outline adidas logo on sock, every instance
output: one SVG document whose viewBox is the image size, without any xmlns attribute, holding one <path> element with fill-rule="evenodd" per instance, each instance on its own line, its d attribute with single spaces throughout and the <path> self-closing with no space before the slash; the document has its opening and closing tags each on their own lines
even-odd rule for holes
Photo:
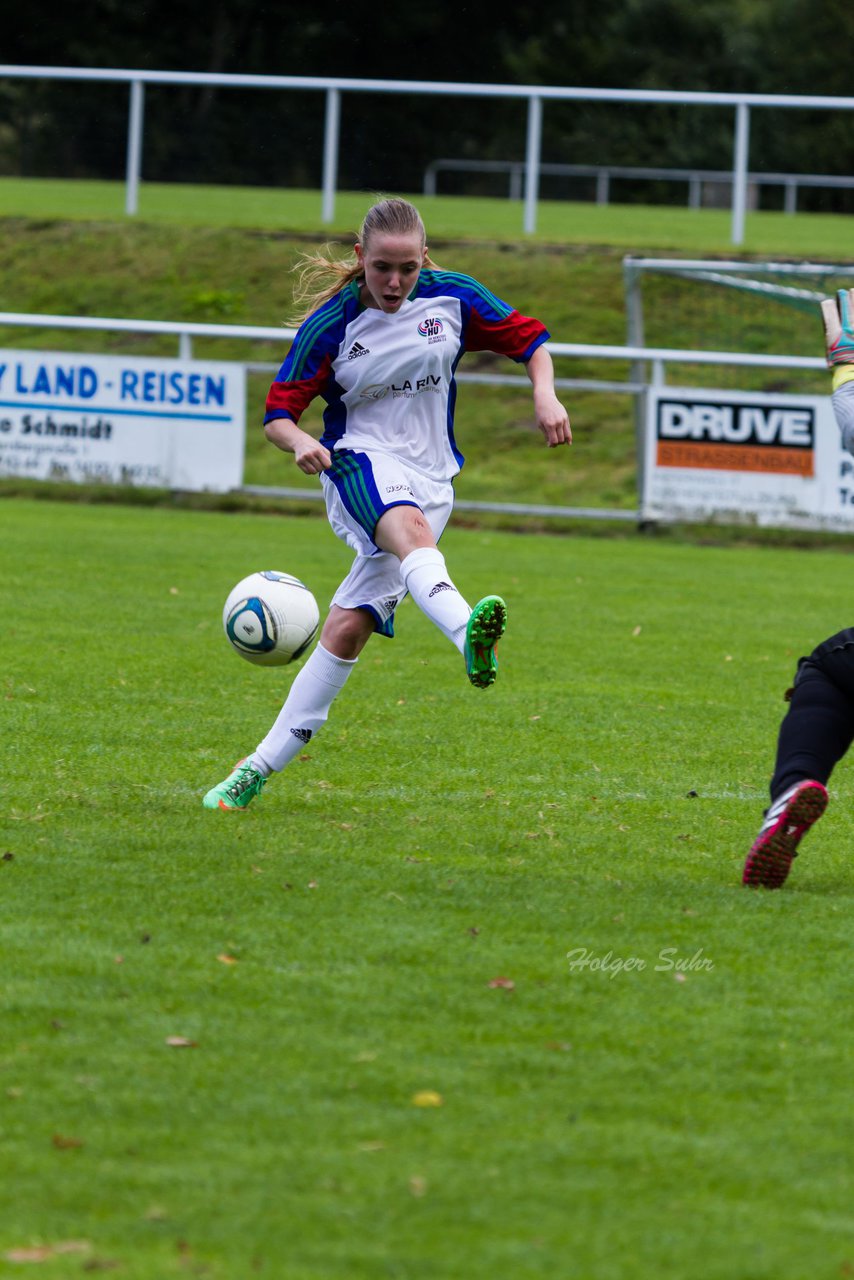
<svg viewBox="0 0 854 1280">
<path fill-rule="evenodd" d="M 350 361 L 362 356 L 370 354 L 370 349 L 365 347 L 357 341 L 352 346 L 347 355 L 347 360 Z"/>
<path fill-rule="evenodd" d="M 309 742 L 312 736 L 312 730 L 305 728 L 291 728 L 290 732 L 297 738 L 305 744 Z"/>
<path fill-rule="evenodd" d="M 429 593 L 428 598 L 432 598 L 435 595 L 443 591 L 452 590 L 456 590 L 449 582 L 442 581 L 434 586 Z"/>
</svg>

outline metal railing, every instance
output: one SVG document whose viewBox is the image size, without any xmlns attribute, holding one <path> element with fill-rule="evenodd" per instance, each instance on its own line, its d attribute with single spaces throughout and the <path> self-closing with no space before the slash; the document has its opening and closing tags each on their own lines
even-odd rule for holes
<svg viewBox="0 0 854 1280">
<path fill-rule="evenodd" d="M 171 334 L 178 337 L 178 356 L 184 359 L 192 358 L 192 337 L 245 339 L 250 341 L 291 340 L 298 332 L 294 328 L 104 317 L 55 315 L 42 313 L 0 312 L 0 326 L 61 329 L 130 332 L 144 334 Z M 717 364 L 747 367 L 774 367 L 794 369 L 827 369 L 825 358 L 764 353 L 724 352 L 629 345 L 566 343 L 548 341 L 545 348 L 554 356 L 629 361 L 652 361 L 654 368 L 664 369 L 668 363 Z M 456 379 L 500 385 L 508 383 L 529 386 L 525 375 L 475 374 L 456 373 Z M 637 391 L 638 385 L 620 381 L 594 385 L 596 389 Z M 579 386 L 578 380 L 563 379 L 563 385 Z"/>
<path fill-rule="evenodd" d="M 688 185 L 688 208 L 702 208 L 703 185 L 714 184 L 724 188 L 731 187 L 734 180 L 732 171 L 598 164 L 594 165 L 549 163 L 544 162 L 539 165 L 540 175 L 594 180 L 594 201 L 600 205 L 608 205 L 610 198 L 612 180 L 666 181 Z M 509 178 L 508 198 L 517 202 L 522 198 L 525 161 L 477 160 L 438 158 L 430 163 L 423 172 L 422 193 L 430 197 L 438 195 L 438 175 L 447 172 L 508 174 Z M 748 187 L 782 187 L 784 192 L 784 212 L 790 216 L 796 213 L 799 188 L 854 189 L 854 176 L 749 172 L 746 177 Z"/>
<path fill-rule="evenodd" d="M 334 220 L 340 133 L 341 103 L 344 94 L 381 93 L 409 96 L 444 96 L 515 99 L 527 105 L 524 199 L 524 231 L 530 234 L 536 230 L 541 163 L 543 109 L 546 102 L 573 101 L 727 107 L 734 108 L 731 240 L 734 245 L 743 243 L 747 195 L 750 110 L 766 108 L 840 110 L 854 110 L 854 96 L 758 94 L 629 89 L 606 89 L 547 86 L 313 77 L 34 66 L 0 64 L 0 78 L 55 79 L 127 83 L 130 92 L 126 171 L 126 214 L 137 213 L 143 148 L 145 86 L 176 84 L 274 90 L 313 90 L 325 94 L 321 222 L 328 224 Z"/>
</svg>

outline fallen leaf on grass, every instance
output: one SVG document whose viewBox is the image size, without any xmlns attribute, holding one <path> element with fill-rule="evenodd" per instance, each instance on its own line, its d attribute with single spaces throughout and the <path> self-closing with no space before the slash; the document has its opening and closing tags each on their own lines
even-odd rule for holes
<svg viewBox="0 0 854 1280">
<path fill-rule="evenodd" d="M 504 976 L 498 976 L 489 981 L 488 987 L 492 989 L 498 989 L 515 990 L 515 983 L 511 978 Z"/>
<path fill-rule="evenodd" d="M 55 1133 L 52 1137 L 52 1145 L 58 1149 L 73 1149 L 83 1147 L 83 1141 L 78 1138 Z"/>
<path fill-rule="evenodd" d="M 441 1094 L 432 1090 L 422 1090 L 415 1093 L 411 1100 L 413 1105 L 420 1108 L 439 1107 L 444 1104 L 444 1100 Z"/>
<path fill-rule="evenodd" d="M 30 1248 L 16 1249 L 10 1249 L 4 1256 L 6 1262 L 45 1262 L 51 1258 L 59 1257 L 64 1253 L 88 1253 L 92 1247 L 91 1243 L 86 1240 L 60 1240 L 55 1244 L 33 1244 Z"/>
<path fill-rule="evenodd" d="M 426 1194 L 428 1186 L 427 1181 L 422 1175 L 413 1175 L 409 1180 L 409 1190 L 413 1197 L 417 1198 L 421 1198 Z"/>
<path fill-rule="evenodd" d="M 145 1220 L 150 1221 L 164 1221 L 168 1220 L 170 1216 L 168 1210 L 161 1205 L 153 1204 L 146 1211 L 144 1215 Z"/>
<path fill-rule="evenodd" d="M 233 965 L 238 963 L 237 958 L 227 953 L 219 953 L 216 958 L 219 962 L 226 965 Z"/>
<path fill-rule="evenodd" d="M 166 1038 L 165 1042 L 169 1047 L 182 1048 L 191 1048 L 198 1047 L 198 1043 L 191 1039 L 180 1036 L 171 1036 Z"/>
</svg>

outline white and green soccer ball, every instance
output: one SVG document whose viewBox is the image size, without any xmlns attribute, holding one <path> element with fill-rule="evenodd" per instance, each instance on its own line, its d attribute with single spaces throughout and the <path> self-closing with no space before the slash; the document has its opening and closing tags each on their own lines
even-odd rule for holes
<svg viewBox="0 0 854 1280">
<path fill-rule="evenodd" d="M 259 571 L 251 574 L 239 582 L 228 595 L 223 611 L 223 624 L 226 636 L 236 652 L 251 663 L 262 666 L 281 666 L 301 659 L 317 633 L 319 624 L 319 611 L 316 599 L 308 587 L 293 575 L 277 571 Z"/>
</svg>

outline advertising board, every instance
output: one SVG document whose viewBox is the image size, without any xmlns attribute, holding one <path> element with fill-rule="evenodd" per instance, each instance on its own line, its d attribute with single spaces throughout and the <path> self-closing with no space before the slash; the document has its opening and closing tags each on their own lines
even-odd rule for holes
<svg viewBox="0 0 854 1280">
<path fill-rule="evenodd" d="M 739 522 L 778 527 L 854 530 L 854 459 L 842 447 L 829 396 L 805 396 L 666 387 L 648 390 L 641 513 L 647 521 Z"/>
<path fill-rule="evenodd" d="M 245 440 L 245 370 L 241 364 L 0 349 L 0 475 L 81 483 L 94 481 L 195 491 L 227 491 L 242 484 Z"/>
</svg>

